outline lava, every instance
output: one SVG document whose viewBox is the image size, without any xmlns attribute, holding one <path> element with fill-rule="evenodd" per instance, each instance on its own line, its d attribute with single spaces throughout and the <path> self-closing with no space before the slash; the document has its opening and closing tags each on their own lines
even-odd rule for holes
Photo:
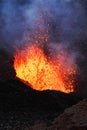
<svg viewBox="0 0 87 130">
<path fill-rule="evenodd" d="M 73 92 L 74 90 L 74 77 L 76 73 L 76 67 L 74 63 L 70 61 L 70 63 L 67 63 L 67 53 L 63 51 L 62 53 L 58 54 L 58 56 L 54 57 L 47 57 L 42 49 L 36 45 L 33 45 L 33 46 L 25 48 L 25 49 L 17 51 L 14 57 L 14 68 L 16 72 L 16 77 L 20 78 L 20 79 L 26 83 L 26 84 L 31 85 L 32 88 L 38 90 L 42 91 L 43 90 L 56 90 L 61 91 L 66 93 Z"/>
</svg>

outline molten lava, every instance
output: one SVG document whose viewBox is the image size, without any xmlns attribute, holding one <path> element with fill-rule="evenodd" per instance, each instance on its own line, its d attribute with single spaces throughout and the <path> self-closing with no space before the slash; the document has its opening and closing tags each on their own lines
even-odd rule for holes
<svg viewBox="0 0 87 130">
<path fill-rule="evenodd" d="M 43 50 L 36 45 L 30 46 L 23 50 L 17 51 L 14 57 L 14 68 L 16 72 L 16 77 L 20 78 L 22 80 L 32 87 L 33 89 L 40 90 L 57 90 L 68 93 L 74 91 L 74 76 L 76 73 L 76 68 L 74 64 L 70 61 L 72 63 L 67 64 L 67 53 L 64 52 L 64 53 L 57 55 L 59 56 L 53 57 L 48 57 L 45 55 Z"/>
</svg>

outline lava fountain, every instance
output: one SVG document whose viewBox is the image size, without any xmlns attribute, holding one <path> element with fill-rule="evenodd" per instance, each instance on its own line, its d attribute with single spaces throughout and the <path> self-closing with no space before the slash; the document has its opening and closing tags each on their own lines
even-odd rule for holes
<svg viewBox="0 0 87 130">
<path fill-rule="evenodd" d="M 74 90 L 74 77 L 76 73 L 76 65 L 72 62 L 74 61 L 70 61 L 70 63 L 67 63 L 67 54 L 64 50 L 62 53 L 58 54 L 58 56 L 54 57 L 47 57 L 42 49 L 37 45 L 33 45 L 33 46 L 25 48 L 25 49 L 17 51 L 14 57 L 14 68 L 16 72 L 16 77 L 20 78 L 22 81 L 29 85 L 34 89 L 42 91 L 43 90 L 56 90 L 61 91 L 66 93 L 73 92 Z"/>
</svg>

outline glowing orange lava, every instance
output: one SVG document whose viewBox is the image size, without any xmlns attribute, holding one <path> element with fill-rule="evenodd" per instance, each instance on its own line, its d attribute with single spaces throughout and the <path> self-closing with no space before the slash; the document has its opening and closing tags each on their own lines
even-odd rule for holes
<svg viewBox="0 0 87 130">
<path fill-rule="evenodd" d="M 48 57 L 44 54 L 43 50 L 36 45 L 32 45 L 34 46 L 28 47 L 26 49 L 16 52 L 14 59 L 14 68 L 16 72 L 16 76 L 24 81 L 28 84 L 31 85 L 32 88 L 38 90 L 57 90 L 68 93 L 74 91 L 74 85 L 73 87 L 74 81 L 73 74 L 74 76 L 76 72 L 75 65 L 72 63 L 68 64 L 68 67 L 67 64 L 67 54 L 65 52 L 61 54 L 60 54 L 55 58 L 46 58 Z"/>
</svg>

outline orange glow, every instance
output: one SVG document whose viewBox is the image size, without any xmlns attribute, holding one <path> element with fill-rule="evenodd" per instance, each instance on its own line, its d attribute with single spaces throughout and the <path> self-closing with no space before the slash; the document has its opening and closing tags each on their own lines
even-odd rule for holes
<svg viewBox="0 0 87 130">
<path fill-rule="evenodd" d="M 14 57 L 14 68 L 16 72 L 16 77 L 20 78 L 21 79 L 29 85 L 34 89 L 42 91 L 43 90 L 56 90 L 61 91 L 66 93 L 73 92 L 74 90 L 74 85 L 73 87 L 74 81 L 73 75 L 77 74 L 76 73 L 76 67 L 70 60 L 70 64 L 67 63 L 67 53 L 63 51 L 62 53 L 58 54 L 58 56 L 54 57 L 48 57 L 44 54 L 43 50 L 36 45 L 30 46 L 23 50 L 17 51 Z"/>
</svg>

